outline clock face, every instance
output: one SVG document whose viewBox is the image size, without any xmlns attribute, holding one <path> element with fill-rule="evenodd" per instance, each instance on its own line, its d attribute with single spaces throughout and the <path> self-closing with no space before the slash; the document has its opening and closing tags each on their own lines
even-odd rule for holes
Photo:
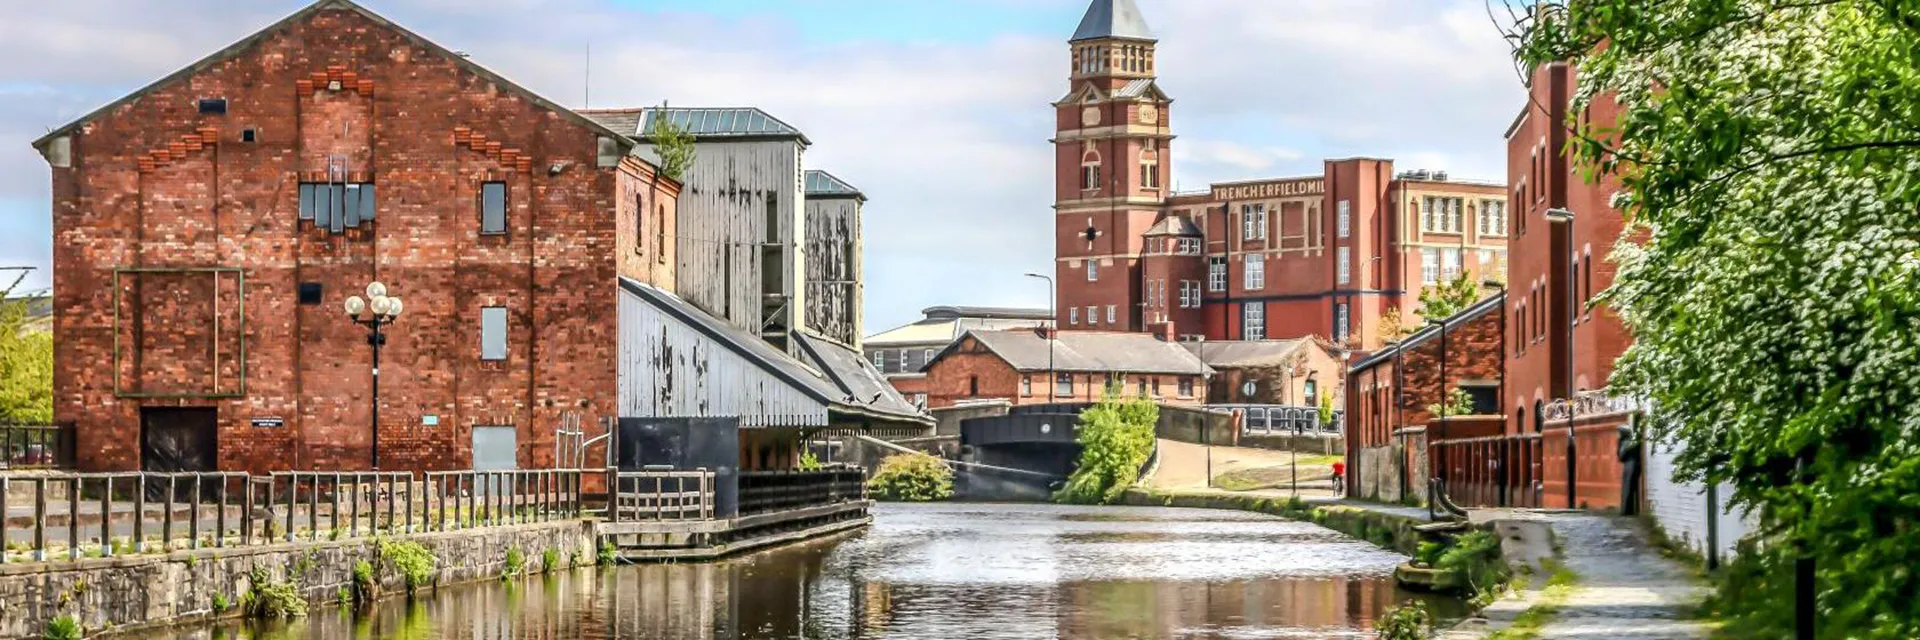
<svg viewBox="0 0 1920 640">
<path fill-rule="evenodd" d="M 1098 125 L 1101 119 L 1100 110 L 1096 107 L 1086 107 L 1082 113 L 1082 119 L 1083 125 L 1088 126 Z"/>
<path fill-rule="evenodd" d="M 1159 115 L 1156 107 L 1152 105 L 1143 105 L 1138 109 L 1139 119 L 1142 123 L 1152 124 L 1157 122 Z"/>
</svg>

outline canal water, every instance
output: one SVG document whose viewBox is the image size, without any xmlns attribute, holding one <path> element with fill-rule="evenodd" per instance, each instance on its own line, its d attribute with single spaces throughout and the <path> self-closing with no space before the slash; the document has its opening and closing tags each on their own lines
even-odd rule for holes
<svg viewBox="0 0 1920 640">
<path fill-rule="evenodd" d="M 288 625 L 182 629 L 156 635 L 161 638 L 497 638 L 817 639 L 1243 638 L 1368 638 L 1372 621 L 1389 605 L 1424 598 L 1448 619 L 1462 614 L 1461 603 L 1398 590 L 1389 573 L 1404 558 L 1317 526 L 1254 513 L 1190 509 L 991 504 L 878 505 L 871 529 L 709 564 L 620 566 L 451 588 L 417 602 L 384 604 L 364 616 L 328 609 Z"/>
</svg>

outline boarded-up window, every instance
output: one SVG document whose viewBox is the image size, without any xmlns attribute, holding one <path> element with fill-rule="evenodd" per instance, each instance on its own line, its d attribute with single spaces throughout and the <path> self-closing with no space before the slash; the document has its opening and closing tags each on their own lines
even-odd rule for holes
<svg viewBox="0 0 1920 640">
<path fill-rule="evenodd" d="M 313 221 L 315 227 L 340 232 L 347 228 L 358 228 L 360 224 L 374 220 L 376 207 L 375 186 L 370 183 L 301 183 L 298 188 L 298 219 Z"/>
<path fill-rule="evenodd" d="M 481 359 L 493 361 L 505 360 L 507 356 L 507 310 L 503 307 L 485 307 L 481 313 Z"/>
<path fill-rule="evenodd" d="M 507 190 L 505 182 L 487 182 L 482 184 L 481 201 L 481 234 L 505 234 L 506 230 Z"/>
</svg>

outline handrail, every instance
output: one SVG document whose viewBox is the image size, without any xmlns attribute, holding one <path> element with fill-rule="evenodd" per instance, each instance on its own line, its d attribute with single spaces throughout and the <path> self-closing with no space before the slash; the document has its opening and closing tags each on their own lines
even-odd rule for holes
<svg viewBox="0 0 1920 640">
<path fill-rule="evenodd" d="M 238 472 L 119 472 L 54 474 L 30 477 L 0 477 L 0 562 L 44 561 L 62 554 L 66 560 L 189 549 L 343 539 L 551 521 L 581 516 L 581 469 L 532 469 L 492 471 L 278 471 L 261 474 Z M 31 485 L 32 516 L 14 516 L 12 488 Z"/>
</svg>

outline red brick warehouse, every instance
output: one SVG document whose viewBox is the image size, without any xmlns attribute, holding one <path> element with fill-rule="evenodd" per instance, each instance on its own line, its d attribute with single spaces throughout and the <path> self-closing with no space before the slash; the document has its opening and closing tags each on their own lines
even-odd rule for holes
<svg viewBox="0 0 1920 640">
<path fill-rule="evenodd" d="M 631 140 L 532 93 L 348 1 L 325 0 L 34 142 L 52 168 L 57 421 L 76 426 L 78 466 L 83 470 L 368 468 L 372 446 L 370 368 L 366 329 L 344 318 L 343 300 L 380 280 L 407 303 L 383 350 L 379 453 L 385 469 L 466 468 L 475 427 L 507 428 L 522 468 L 552 465 L 554 430 L 570 412 L 589 424 L 616 414 L 616 276 L 623 275 L 672 289 L 670 248 L 636 239 L 670 236 L 679 186 L 630 153 Z"/>
<path fill-rule="evenodd" d="M 1171 321 L 1182 339 L 1255 340 L 1317 336 L 1367 350 L 1381 346 L 1383 314 L 1398 307 L 1407 326 L 1418 325 L 1419 293 L 1424 287 L 1465 272 L 1474 279 L 1505 278 L 1507 243 L 1507 189 L 1498 182 L 1458 181 L 1439 171 L 1395 171 L 1392 160 L 1359 158 L 1325 160 L 1317 173 L 1214 184 L 1207 192 L 1172 192 L 1173 101 L 1158 85 L 1155 57 L 1159 44 L 1133 0 L 1094 0 L 1070 42 L 1071 62 L 1068 92 L 1055 104 L 1057 326 L 1064 330 L 1149 331 L 1153 325 Z"/>
</svg>

